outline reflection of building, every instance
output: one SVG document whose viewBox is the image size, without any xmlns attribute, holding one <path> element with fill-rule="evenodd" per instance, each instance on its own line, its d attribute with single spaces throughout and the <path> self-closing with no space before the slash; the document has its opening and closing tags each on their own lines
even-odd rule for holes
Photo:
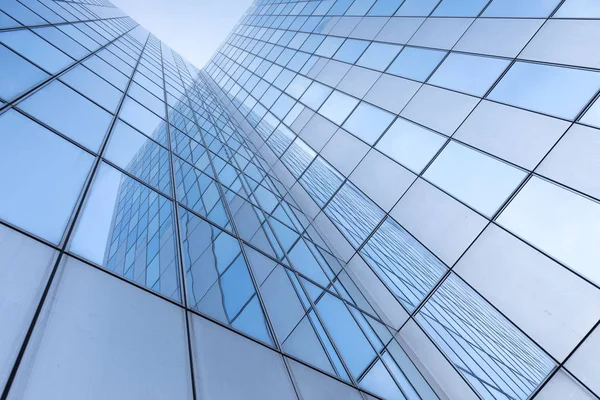
<svg viewBox="0 0 600 400">
<path fill-rule="evenodd" d="M 73 220 L 66 217 L 63 243 L 8 220 L 6 224 L 52 243 L 61 260 L 76 256 L 85 270 L 88 254 L 69 244 L 80 234 L 93 191 L 104 186 L 97 171 L 104 168 L 120 175 L 107 242 L 90 244 L 105 248 L 100 272 L 132 292 L 122 297 L 110 329 L 94 322 L 98 313 L 86 311 L 102 288 L 80 304 L 92 323 L 72 322 L 77 310 L 63 313 L 52 299 L 61 298 L 65 277 L 57 272 L 47 293 L 31 328 L 15 334 L 18 351 L 0 370 L 0 382 L 11 400 L 41 380 L 27 375 L 45 353 L 58 334 L 44 336 L 45 320 L 59 314 L 67 336 L 84 349 L 80 352 L 103 368 L 99 377 L 90 378 L 88 360 L 68 359 L 83 376 L 67 381 L 102 382 L 99 398 L 167 398 L 160 390 L 143 391 L 141 383 L 162 385 L 161 376 L 185 376 L 191 398 L 224 399 L 530 399 L 595 398 L 600 386 L 592 362 L 597 358 L 599 310 L 581 304 L 600 304 L 595 248 L 583 232 L 597 233 L 598 192 L 590 182 L 600 171 L 587 148 L 595 149 L 600 76 L 587 45 L 577 38 L 577 52 L 564 45 L 581 30 L 596 36 L 591 7 L 582 17 L 575 0 L 519 3 L 513 1 L 375 0 L 256 1 L 202 72 L 105 2 L 19 1 L 1 7 L 0 52 L 23 72 L 9 89 L 0 88 L 0 124 L 7 108 L 65 145 L 100 161 L 79 192 L 64 190 L 58 198 L 73 202 Z M 157 350 L 161 329 L 146 331 L 147 319 L 164 319 L 168 309 L 177 314 L 165 327 L 180 330 L 164 341 L 182 346 L 176 375 L 145 350 L 119 351 L 101 341 L 121 334 L 127 350 L 142 342 Z M 75 110 L 83 115 L 65 114 L 57 121 L 29 103 L 55 87 L 44 79 L 63 82 L 62 110 Z M 117 164 L 108 150 L 122 130 L 145 142 L 126 165 Z M 137 312 L 140 292 L 165 306 L 126 321 L 118 317 L 120 309 Z M 67 385 L 53 390 L 49 398 L 86 398 L 88 393 Z M 42 366 L 61 377 L 64 352 Z M 123 364 L 131 375 L 131 388 L 117 384 Z M 97 143 L 77 135 L 93 124 Z M 550 234 L 544 226 L 563 226 Z M 13 145 L 0 134 L 0 145 Z M 87 240 L 99 239 L 90 231 Z"/>
</svg>

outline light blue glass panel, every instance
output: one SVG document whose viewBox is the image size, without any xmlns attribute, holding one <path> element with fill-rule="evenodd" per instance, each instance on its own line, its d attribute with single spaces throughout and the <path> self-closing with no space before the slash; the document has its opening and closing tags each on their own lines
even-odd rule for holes
<svg viewBox="0 0 600 400">
<path fill-rule="evenodd" d="M 396 16 L 428 16 L 435 7 L 439 4 L 440 0 L 406 0 L 398 10 L 396 13 Z"/>
<path fill-rule="evenodd" d="M 600 3 L 595 0 L 566 0 L 561 6 L 560 8 L 553 17 L 556 18 L 600 18 Z"/>
<path fill-rule="evenodd" d="M 432 84 L 481 97 L 485 94 L 506 68 L 510 62 L 509 60 L 488 57 L 451 53 L 438 68 L 428 82 Z"/>
<path fill-rule="evenodd" d="M 358 61 L 357 65 L 381 71 L 385 71 L 386 69 L 394 59 L 402 48 L 401 46 L 391 44 L 379 43 L 373 42 Z"/>
<path fill-rule="evenodd" d="M 514 191 L 526 176 L 526 172 L 482 153 L 452 141 L 444 149 L 436 158 L 430 167 L 426 170 L 424 177 L 488 217 L 492 217 L 499 208 Z"/>
<path fill-rule="evenodd" d="M 396 59 L 390 66 L 387 71 L 388 73 L 423 82 L 428 78 L 431 73 L 439 64 L 445 56 L 447 52 L 443 51 L 411 47 L 405 47 L 401 52 Z"/>
<path fill-rule="evenodd" d="M 60 80 L 77 90 L 109 111 L 114 112 L 122 96 L 122 92 L 83 66 L 80 65 L 70 70 L 65 74 L 60 76 Z"/>
<path fill-rule="evenodd" d="M 341 125 L 359 102 L 359 100 L 336 90 L 329 97 L 319 110 L 319 113 L 333 121 L 338 125 Z"/>
<path fill-rule="evenodd" d="M 369 16 L 390 16 L 394 14 L 398 8 L 403 2 L 403 0 L 390 0 L 382 1 L 380 0 L 375 3 L 368 13 Z"/>
<path fill-rule="evenodd" d="M 171 201 L 144 185 L 103 163 L 99 167 L 76 224 L 69 247 L 71 251 L 127 279 L 176 301 L 181 300 L 179 270 L 176 253 L 173 205 Z"/>
<path fill-rule="evenodd" d="M 120 118 L 121 118 L 146 135 L 150 137 L 158 140 L 161 134 L 161 130 L 164 129 L 166 122 L 134 100 L 127 96 L 119 113 Z M 161 144 L 165 143 L 160 139 Z"/>
<path fill-rule="evenodd" d="M 332 91 L 332 89 L 328 87 L 317 82 L 313 82 L 309 88 L 304 93 L 300 100 L 305 104 L 317 111 L 319 108 L 325 101 Z"/>
<path fill-rule="evenodd" d="M 0 201 L 0 214 L 1 218 L 49 241 L 58 244 L 66 227 L 69 218 L 93 162 L 92 156 L 14 110 L 10 110 L 0 116 L 0 171 L 0 187 L 4 188 Z"/>
<path fill-rule="evenodd" d="M 446 272 L 447 267 L 426 248 L 414 238 L 404 229 L 394 221 L 388 217 L 373 235 L 361 250 L 362 255 L 374 271 L 409 312 L 414 311 L 421 302 L 429 293 Z"/>
<path fill-rule="evenodd" d="M 442 0 L 442 1 L 432 14 L 434 16 L 457 17 L 476 17 L 490 0 Z"/>
<path fill-rule="evenodd" d="M 542 18 L 548 17 L 560 2 L 560 0 L 540 0 L 532 1 L 510 0 L 493 0 L 491 4 L 486 8 L 482 16 L 487 17 L 519 17 Z"/>
<path fill-rule="evenodd" d="M 362 40 L 347 39 L 335 54 L 333 58 L 337 60 L 343 61 L 351 64 L 355 63 L 364 51 L 369 45 L 370 42 Z"/>
<path fill-rule="evenodd" d="M 347 130 L 367 143 L 373 145 L 390 124 L 394 118 L 394 115 L 384 110 L 364 102 L 362 102 L 354 111 L 350 117 L 346 121 L 343 126 Z"/>
<path fill-rule="evenodd" d="M 50 73 L 56 73 L 75 61 L 29 30 L 14 30 L 16 31 L 0 32 L 0 42 L 5 44 Z"/>
<path fill-rule="evenodd" d="M 0 97 L 6 100 L 10 100 L 48 77 L 49 75 L 12 51 L 0 45 L 0 79 Z"/>
<path fill-rule="evenodd" d="M 541 349 L 458 277 L 452 273 L 421 309 L 415 318 L 418 322 L 478 393 L 486 400 L 498 399 L 498 392 L 505 398 L 526 400 L 545 379 L 555 367 L 554 361 Z"/>
<path fill-rule="evenodd" d="M 327 57 L 332 57 L 334 53 L 338 50 L 344 40 L 343 38 L 328 36 L 324 40 L 319 47 L 315 52 L 315 54 L 320 56 Z"/>
<path fill-rule="evenodd" d="M 496 86 L 488 97 L 489 99 L 571 120 L 575 118 L 582 109 L 596 93 L 600 86 L 600 73 L 594 71 L 523 62 L 516 62 Z"/>
<path fill-rule="evenodd" d="M 112 119 L 111 115 L 93 103 L 77 93 L 59 81 L 53 81 L 18 104 L 18 107 L 65 135 L 93 151 L 98 151 Z"/>
</svg>

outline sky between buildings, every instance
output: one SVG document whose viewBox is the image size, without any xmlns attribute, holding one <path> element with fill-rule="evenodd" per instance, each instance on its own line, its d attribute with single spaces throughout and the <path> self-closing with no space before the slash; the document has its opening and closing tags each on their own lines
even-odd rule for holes
<svg viewBox="0 0 600 400">
<path fill-rule="evenodd" d="M 202 68 L 251 4 L 253 0 L 112 0 L 110 1 L 199 68 Z"/>
</svg>

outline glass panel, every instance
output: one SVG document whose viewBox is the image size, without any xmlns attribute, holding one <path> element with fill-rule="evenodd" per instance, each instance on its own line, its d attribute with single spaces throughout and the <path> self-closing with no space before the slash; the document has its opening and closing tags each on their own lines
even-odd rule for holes
<svg viewBox="0 0 600 400">
<path fill-rule="evenodd" d="M 368 41 L 359 40 L 351 39 L 347 39 L 339 49 L 336 53 L 333 58 L 337 60 L 343 61 L 352 64 L 356 62 L 363 52 L 369 45 Z"/>
<path fill-rule="evenodd" d="M 172 202 L 147 187 L 103 163 L 97 173 L 76 225 L 69 248 L 73 252 L 129 280 L 177 301 L 181 299 L 173 220 L 173 207 Z"/>
<path fill-rule="evenodd" d="M 384 110 L 364 102 L 362 102 L 354 111 L 350 117 L 346 121 L 343 126 L 347 130 L 367 143 L 373 145 L 390 124 L 394 118 L 394 115 Z"/>
<path fill-rule="evenodd" d="M 510 63 L 510 61 L 502 59 L 451 53 L 444 61 L 428 81 L 428 83 L 470 94 L 481 97 L 485 95 L 488 90 Z"/>
<path fill-rule="evenodd" d="M 600 257 L 600 247 L 597 240 L 600 235 L 600 205 L 596 202 L 534 176 L 523 188 L 498 218 L 499 223 L 529 243 L 539 248 L 561 262 L 595 282 L 600 284 L 600 270 L 597 266 L 597 261 Z"/>
<path fill-rule="evenodd" d="M 560 2 L 562 0 L 542 0 L 532 1 L 510 0 L 493 0 L 491 4 L 486 8 L 483 14 L 484 17 L 523 17 L 544 18 L 548 17 Z"/>
<path fill-rule="evenodd" d="M 0 97 L 6 100 L 10 100 L 30 88 L 47 78 L 49 75 L 26 60 L 5 47 L 0 45 L 0 58 L 2 61 L 0 64 Z"/>
<path fill-rule="evenodd" d="M 398 16 L 428 16 L 441 0 L 406 0 L 399 9 L 396 14 Z"/>
<path fill-rule="evenodd" d="M 600 18 L 600 3 L 594 0 L 566 0 L 559 9 L 553 17 L 556 18 Z"/>
<path fill-rule="evenodd" d="M 453 141 L 451 141 L 444 149 L 424 174 L 425 178 L 457 198 L 481 212 L 488 217 L 492 217 L 494 214 L 514 191 L 527 175 L 525 171 L 510 166 L 510 165 Z"/>
<path fill-rule="evenodd" d="M 134 100 L 129 97 L 126 97 L 125 101 L 118 116 L 149 137 L 156 139 L 162 144 L 166 146 L 166 142 L 160 139 L 161 131 L 165 129 L 165 122 L 160 118 Z"/>
<path fill-rule="evenodd" d="M 70 216 L 93 162 L 92 156 L 15 111 L 9 110 L 0 116 L 0 170 L 4 171 L 0 176 L 0 187 L 5 188 L 0 199 L 0 217 L 5 220 L 56 244 L 60 241 Z"/>
<path fill-rule="evenodd" d="M 471 0 L 467 1 L 461 0 L 443 0 L 431 15 L 435 16 L 458 17 L 476 17 L 490 0 Z"/>
<path fill-rule="evenodd" d="M 443 136 L 404 119 L 398 118 L 377 144 L 376 148 L 386 154 L 419 175 L 423 169 L 431 160 L 443 145 L 447 139 Z"/>
<path fill-rule="evenodd" d="M 170 195 L 170 182 L 169 159 L 168 151 L 143 135 L 123 122 L 119 121 L 114 128 L 104 157 L 134 176 L 153 186 L 164 193 Z"/>
<path fill-rule="evenodd" d="M 53 81 L 18 104 L 18 107 L 65 135 L 93 151 L 98 151 L 112 119 L 111 115 L 70 88 L 58 81 Z"/>
<path fill-rule="evenodd" d="M 5 44 L 50 73 L 56 73 L 71 64 L 74 60 L 69 57 L 29 30 L 25 29 L 5 32 L 0 32 L 0 42 Z"/>
<path fill-rule="evenodd" d="M 421 309 L 415 318 L 464 377 L 484 399 L 498 399 L 497 393 L 506 398 L 526 400 L 555 367 L 554 361 L 542 350 L 454 274 L 451 274 Z"/>
<path fill-rule="evenodd" d="M 357 99 L 336 90 L 329 97 L 319 110 L 320 113 L 338 125 L 341 125 L 359 102 Z"/>
<path fill-rule="evenodd" d="M 328 87 L 317 82 L 313 82 L 303 95 L 300 100 L 305 104 L 317 111 L 333 90 Z"/>
<path fill-rule="evenodd" d="M 168 398 L 191 399 L 192 395 L 184 311 L 172 304 L 72 258 L 67 257 L 56 276 L 40 317 L 24 356 L 22 365 L 17 374 L 8 396 L 9 399 L 84 399 L 95 400 L 120 398 L 156 400 Z"/>
<path fill-rule="evenodd" d="M 80 65 L 70 70 L 65 74 L 60 76 L 60 80 L 77 90 L 109 111 L 114 112 L 122 96 L 122 92 L 117 89 L 95 74 L 83 66 Z"/>
<path fill-rule="evenodd" d="M 0 324 L 2 328 L 0 332 L 0 388 L 4 387 L 24 338 L 33 317 L 57 256 L 57 251 L 0 224 L 0 289 Z"/>
<path fill-rule="evenodd" d="M 411 47 L 405 47 L 388 69 L 388 73 L 423 82 L 428 78 L 431 73 L 443 59 L 447 52 L 438 50 L 434 50 Z"/>
<path fill-rule="evenodd" d="M 600 73 L 593 71 L 522 62 L 516 62 L 492 91 L 488 98 L 511 105 L 568 119 L 574 119 L 581 110 L 594 95 L 600 87 Z"/>
<path fill-rule="evenodd" d="M 382 43 L 371 43 L 371 44 L 358 61 L 357 64 L 361 66 L 374 69 L 380 71 L 385 71 L 386 69 L 402 48 L 402 46 Z"/>
</svg>

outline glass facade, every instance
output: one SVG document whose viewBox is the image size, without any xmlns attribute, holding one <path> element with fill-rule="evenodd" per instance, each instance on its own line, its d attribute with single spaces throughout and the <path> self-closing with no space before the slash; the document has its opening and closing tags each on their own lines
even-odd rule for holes
<svg viewBox="0 0 600 400">
<path fill-rule="evenodd" d="M 0 0 L 0 399 L 377 399 L 592 400 L 600 397 L 600 156 L 600 56 L 600 8 L 590 0 L 318 0 L 300 1 L 256 0 L 204 70 L 195 67 L 106 0 Z"/>
</svg>

